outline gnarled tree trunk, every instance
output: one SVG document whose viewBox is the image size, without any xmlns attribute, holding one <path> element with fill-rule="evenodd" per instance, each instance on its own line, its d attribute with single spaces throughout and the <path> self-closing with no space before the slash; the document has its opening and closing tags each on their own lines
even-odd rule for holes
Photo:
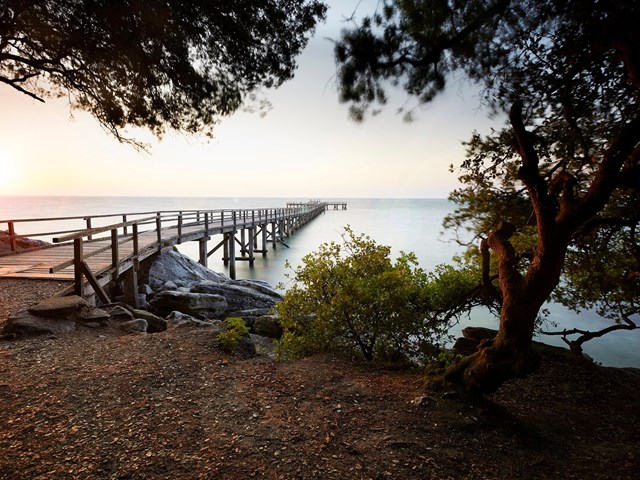
<svg viewBox="0 0 640 480">
<path fill-rule="evenodd" d="M 494 340 L 482 344 L 477 352 L 454 365 L 446 372 L 446 377 L 470 390 L 492 392 L 510 378 L 525 376 L 537 366 L 537 360 L 531 349 L 531 343 L 538 312 L 559 281 L 567 249 L 572 236 L 585 221 L 598 213 L 605 206 L 624 174 L 634 168 L 640 156 L 640 118 L 634 119 L 626 124 L 612 141 L 601 160 L 597 172 L 587 190 L 578 198 L 574 192 L 575 180 L 568 172 L 561 171 L 548 180 L 539 173 L 539 160 L 522 119 L 521 105 L 518 101 L 511 109 L 510 118 L 516 140 L 518 152 L 522 159 L 519 177 L 526 188 L 535 214 L 537 231 L 537 248 L 525 272 L 521 273 L 522 267 L 518 267 L 519 257 L 509 240 L 516 229 L 511 223 L 503 222 L 482 242 L 481 249 L 483 256 L 483 281 L 489 290 L 495 290 L 488 273 L 490 250 L 498 257 L 499 292 L 502 300 L 499 332 Z"/>
</svg>

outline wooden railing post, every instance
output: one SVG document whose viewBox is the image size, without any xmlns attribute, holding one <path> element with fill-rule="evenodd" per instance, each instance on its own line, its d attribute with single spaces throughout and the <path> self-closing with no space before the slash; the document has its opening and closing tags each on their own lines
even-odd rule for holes
<svg viewBox="0 0 640 480">
<path fill-rule="evenodd" d="M 126 224 L 123 228 L 123 231 L 124 235 L 127 235 L 128 231 L 128 228 Z M 123 223 L 126 223 L 127 221 L 127 215 L 125 214 L 122 215 Z"/>
<path fill-rule="evenodd" d="M 209 213 L 207 212 L 204 213 L 205 229 L 205 234 L 208 238 L 209 234 Z"/>
<path fill-rule="evenodd" d="M 181 244 L 182 240 L 182 229 L 183 219 L 183 215 L 182 211 L 180 211 L 178 217 L 178 223 L 177 227 L 178 233 L 178 244 Z"/>
<path fill-rule="evenodd" d="M 139 265 L 139 245 L 138 228 L 138 224 L 134 223 L 132 226 L 133 236 L 132 240 L 133 246 L 133 257 L 134 267 L 137 272 Z"/>
<path fill-rule="evenodd" d="M 158 252 L 160 252 L 162 248 L 162 244 L 161 223 L 161 215 L 158 211 L 156 215 L 157 245 L 158 243 L 157 248 Z"/>
<path fill-rule="evenodd" d="M 118 233 L 117 229 L 111 229 L 111 240 L 112 262 L 112 267 L 114 271 L 114 278 L 117 278 L 119 275 L 119 252 L 118 237 Z"/>
<path fill-rule="evenodd" d="M 81 237 L 74 239 L 74 294 L 84 298 L 83 266 L 83 240 Z"/>
<path fill-rule="evenodd" d="M 91 217 L 85 217 L 86 224 L 86 228 L 89 229 L 93 228 L 92 227 L 92 221 Z M 87 238 L 88 240 L 92 240 L 92 235 L 88 235 Z"/>
<path fill-rule="evenodd" d="M 11 251 L 15 251 L 16 247 L 16 240 L 14 222 L 9 220 L 8 225 L 8 231 L 9 235 L 10 247 Z"/>
<path fill-rule="evenodd" d="M 221 228 L 225 227 L 224 226 L 224 210 L 222 210 L 220 214 L 221 218 Z"/>
</svg>

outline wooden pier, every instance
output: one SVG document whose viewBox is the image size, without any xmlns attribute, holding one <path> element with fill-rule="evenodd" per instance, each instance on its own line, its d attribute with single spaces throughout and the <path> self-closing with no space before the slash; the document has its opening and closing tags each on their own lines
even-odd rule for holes
<svg viewBox="0 0 640 480">
<path fill-rule="evenodd" d="M 287 208 L 297 208 L 306 205 L 318 203 L 321 203 L 325 205 L 325 210 L 329 210 L 331 207 L 335 210 L 347 210 L 347 202 L 322 202 L 315 200 L 317 201 L 303 202 L 287 202 L 286 204 Z"/>
<path fill-rule="evenodd" d="M 5 225 L 11 252 L 0 257 L 0 278 L 25 278 L 59 280 L 73 280 L 73 292 L 81 296 L 95 295 L 103 303 L 109 303 L 110 299 L 104 287 L 112 281 L 123 282 L 127 304 L 137 305 L 137 276 L 139 264 L 165 247 L 191 241 L 199 242 L 199 262 L 206 267 L 208 257 L 220 249 L 231 278 L 236 276 L 236 261 L 248 261 L 252 267 L 257 254 L 266 256 L 269 244 L 273 247 L 334 204 L 316 201 L 307 203 L 287 204 L 286 208 L 232 210 L 199 210 L 143 212 L 82 217 L 0 220 L 0 229 Z M 30 238 L 39 237 L 53 238 L 53 245 L 19 252 L 16 246 L 21 236 L 15 227 L 28 223 L 61 222 L 70 220 L 83 222 L 86 228 L 70 230 L 24 234 Z M 208 243 L 214 235 L 220 235 L 220 241 L 210 249 Z M 105 222 L 109 224 L 98 227 L 93 226 Z M 108 223 L 117 218 L 118 223 Z"/>
</svg>

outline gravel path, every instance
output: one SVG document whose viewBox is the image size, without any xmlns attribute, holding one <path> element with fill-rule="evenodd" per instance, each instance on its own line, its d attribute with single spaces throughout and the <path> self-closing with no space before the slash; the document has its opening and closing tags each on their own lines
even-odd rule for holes
<svg viewBox="0 0 640 480">
<path fill-rule="evenodd" d="M 0 329 L 12 312 L 35 304 L 41 300 L 52 296 L 61 291 L 69 285 L 69 282 L 50 280 L 42 280 L 22 279 L 0 278 Z"/>
</svg>

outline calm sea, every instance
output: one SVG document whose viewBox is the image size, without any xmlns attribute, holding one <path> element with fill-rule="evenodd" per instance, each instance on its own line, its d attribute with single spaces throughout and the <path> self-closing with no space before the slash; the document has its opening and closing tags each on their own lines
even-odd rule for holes
<svg viewBox="0 0 640 480">
<path fill-rule="evenodd" d="M 443 199 L 341 199 L 324 199 L 348 202 L 347 210 L 330 210 L 315 219 L 285 241 L 289 248 L 279 244 L 276 250 L 270 249 L 268 256 L 257 260 L 252 270 L 246 262 L 237 262 L 237 277 L 265 280 L 273 285 L 286 281 L 284 264 L 287 260 L 294 266 L 299 264 L 303 256 L 314 250 L 322 243 L 334 240 L 339 241 L 343 225 L 350 225 L 356 233 L 366 233 L 380 244 L 389 245 L 395 255 L 401 251 L 415 252 L 423 268 L 428 270 L 440 263 L 445 263 L 463 249 L 452 238 L 452 234 L 442 230 L 442 218 L 453 210 L 452 204 Z M 284 207 L 287 201 L 306 201 L 306 198 L 216 198 L 178 197 L 0 197 L 0 219 L 59 217 L 165 210 L 271 208 Z M 586 344 L 585 351 L 596 360 L 610 366 L 629 366 L 640 367 L 640 331 L 627 332 L 614 332 Z M 609 325 L 608 321 L 602 319 L 593 312 L 582 312 L 578 315 L 555 304 L 550 304 L 551 318 L 559 324 L 558 329 L 579 327 L 583 329 L 599 329 Z M 480 309 L 475 311 L 465 325 L 470 324 L 495 328 L 497 324 L 490 314 Z M 83 227 L 82 221 L 70 222 L 52 222 L 45 228 L 53 230 L 58 226 L 65 229 Z M 181 251 L 195 259 L 198 255 L 197 244 L 193 242 L 178 246 Z M 225 271 L 219 252 L 209 258 L 209 267 L 217 271 Z M 28 235 L 35 230 L 27 224 L 17 224 L 17 233 Z M 549 343 L 564 346 L 559 338 L 545 336 L 539 340 Z M 213 237 L 211 246 L 220 240 Z M 100 222 L 94 222 L 93 226 L 99 226 Z"/>
</svg>

